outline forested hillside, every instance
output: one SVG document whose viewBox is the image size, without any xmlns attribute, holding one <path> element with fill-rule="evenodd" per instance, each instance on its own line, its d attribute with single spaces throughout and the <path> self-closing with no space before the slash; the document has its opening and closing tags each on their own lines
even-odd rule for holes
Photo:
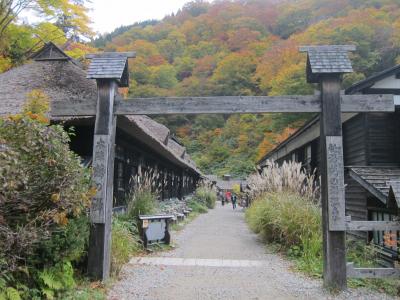
<svg viewBox="0 0 400 300">
<path fill-rule="evenodd" d="M 375 72 L 400 62 L 400 3 L 396 0 L 312 0 L 290 1 L 259 0 L 239 1 L 216 1 L 212 3 L 197 1 L 188 4 L 175 15 L 169 16 L 160 22 L 152 24 L 140 24 L 120 30 L 120 34 L 97 41 L 96 46 L 108 51 L 121 51 L 136 50 L 138 55 L 131 65 L 132 84 L 128 95 L 144 97 L 177 95 L 182 96 L 228 95 L 263 95 L 304 94 L 313 93 L 314 87 L 305 83 L 305 58 L 296 48 L 303 44 L 342 44 L 351 43 L 357 45 L 357 52 L 351 56 L 356 72 L 346 77 L 343 84 L 348 85 Z M 253 170 L 255 161 L 289 135 L 310 116 L 300 115 L 266 115 L 200 116 L 196 117 L 186 116 L 159 118 L 170 127 L 186 146 L 204 172 L 229 173 L 243 175 Z"/>
<path fill-rule="evenodd" d="M 344 82 L 346 86 L 371 74 L 400 62 L 400 2 L 395 0 L 256 0 L 216 1 L 212 2 L 196 1 L 186 4 L 177 14 L 165 17 L 162 21 L 147 21 L 119 28 L 110 34 L 98 38 L 89 45 L 82 43 L 81 36 L 92 37 L 85 8 L 79 0 L 66 1 L 33 1 L 41 11 L 55 21 L 32 26 L 12 22 L 6 31 L 2 32 L 2 17 L 5 12 L 0 8 L 0 72 L 24 62 L 29 53 L 42 41 L 52 40 L 60 45 L 64 44 L 67 52 L 77 58 L 96 49 L 108 51 L 137 51 L 137 58 L 131 62 L 131 88 L 125 92 L 131 96 L 149 97 L 156 96 L 257 95 L 302 94 L 313 93 L 314 87 L 305 83 L 305 55 L 298 52 L 298 46 L 305 44 L 355 44 L 358 50 L 351 56 L 356 72 L 345 77 Z M 200 116 L 158 117 L 161 121 L 168 125 L 182 142 L 205 173 L 231 173 L 235 175 L 245 175 L 253 170 L 255 162 L 291 133 L 307 119 L 310 115 L 266 114 L 267 115 Z"/>
</svg>

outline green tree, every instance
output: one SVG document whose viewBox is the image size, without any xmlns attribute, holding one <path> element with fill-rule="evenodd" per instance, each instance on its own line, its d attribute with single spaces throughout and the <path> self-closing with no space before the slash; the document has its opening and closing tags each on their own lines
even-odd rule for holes
<svg viewBox="0 0 400 300">
<path fill-rule="evenodd" d="M 178 81 L 176 77 L 176 71 L 173 66 L 169 65 L 160 65 L 162 66 L 152 67 L 151 70 L 151 75 L 150 80 L 151 84 L 152 84 L 161 88 L 166 88 L 164 89 L 173 88 L 178 82 Z"/>
<path fill-rule="evenodd" d="M 212 77 L 212 79 L 217 86 L 215 91 L 219 95 L 248 95 L 252 93 L 256 90 L 256 87 L 252 81 L 252 78 L 256 68 L 256 65 L 254 60 L 250 53 L 232 53 L 219 62 L 215 71 Z"/>
<path fill-rule="evenodd" d="M 29 10 L 37 13 L 45 18 L 55 19 L 59 27 L 63 29 L 65 33 L 76 36 L 81 35 L 90 36 L 92 32 L 89 26 L 89 18 L 87 14 L 87 9 L 84 5 L 86 1 L 84 0 L 49 0 L 45 1 L 39 0 L 9 0 L 0 2 L 0 40 L 10 25 L 15 23 L 22 12 Z"/>
</svg>

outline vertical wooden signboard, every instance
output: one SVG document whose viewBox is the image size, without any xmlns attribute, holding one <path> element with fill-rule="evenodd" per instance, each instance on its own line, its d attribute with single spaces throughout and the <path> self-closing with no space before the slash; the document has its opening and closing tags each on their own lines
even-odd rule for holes
<svg viewBox="0 0 400 300">
<path fill-rule="evenodd" d="M 345 202 L 344 179 L 343 150 L 342 136 L 326 136 L 326 154 L 327 160 L 326 169 L 326 173 L 328 185 L 327 188 L 328 199 L 329 206 L 328 204 L 329 230 L 332 231 L 345 231 Z"/>
<path fill-rule="evenodd" d="M 109 277 L 110 259 L 112 208 L 114 167 L 114 152 L 116 125 L 116 117 L 113 113 L 115 91 L 117 87 L 116 81 L 111 80 L 97 80 L 98 90 L 98 96 L 97 111 L 94 135 L 93 156 L 93 174 L 92 178 L 97 190 L 97 193 L 93 200 L 90 212 L 91 226 L 88 263 L 88 271 L 90 276 L 104 280 Z"/>
</svg>

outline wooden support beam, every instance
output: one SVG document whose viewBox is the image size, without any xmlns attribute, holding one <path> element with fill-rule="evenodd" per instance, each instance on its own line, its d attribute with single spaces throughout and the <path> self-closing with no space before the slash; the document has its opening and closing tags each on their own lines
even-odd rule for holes
<svg viewBox="0 0 400 300">
<path fill-rule="evenodd" d="M 119 57 L 128 58 L 135 58 L 136 56 L 136 52 L 132 51 L 130 52 L 108 52 L 94 53 L 86 54 L 85 58 L 88 59 L 99 58 L 97 57 L 106 58 L 121 58 Z"/>
<path fill-rule="evenodd" d="M 341 116 L 340 85 L 340 76 L 337 74 L 324 74 L 321 78 L 321 110 L 320 125 L 321 169 L 321 192 L 323 243 L 323 275 L 324 285 L 329 288 L 343 290 L 347 288 L 346 267 L 345 226 L 344 179 Z"/>
<path fill-rule="evenodd" d="M 213 114 L 236 113 L 253 113 L 276 112 L 320 112 L 320 102 L 318 96 L 312 95 L 310 96 L 276 96 L 272 97 L 254 96 L 248 96 L 244 97 L 240 96 L 204 97 L 175 97 L 145 98 L 129 99 L 119 102 L 116 108 L 116 114 L 144 114 L 148 115 L 159 114 Z"/>
<path fill-rule="evenodd" d="M 387 94 L 375 95 L 371 94 L 371 95 L 364 94 L 362 95 L 341 95 L 341 111 L 344 112 L 354 113 L 369 112 L 395 112 L 394 97 L 395 96 Z"/>
<path fill-rule="evenodd" d="M 380 231 L 400 231 L 400 222 L 392 221 L 347 221 L 345 225 L 346 225 L 346 230 L 353 231 L 375 231 L 373 230 Z"/>
<path fill-rule="evenodd" d="M 356 268 L 354 267 L 354 263 L 347 263 L 347 277 L 350 278 L 388 278 L 392 277 L 396 278 L 400 277 L 400 269 L 394 268 Z"/>
<path fill-rule="evenodd" d="M 110 270 L 111 244 L 111 226 L 113 195 L 114 162 L 116 123 L 116 117 L 113 113 L 113 107 L 117 83 L 113 80 L 97 80 L 98 94 L 97 112 L 95 125 L 93 151 L 93 173 L 92 178 L 97 190 L 97 195 L 93 198 L 90 213 L 91 226 L 90 235 L 88 259 L 88 275 L 99 280 L 104 280 L 108 279 Z"/>
<path fill-rule="evenodd" d="M 183 200 L 184 196 L 185 196 L 184 187 L 184 170 L 181 170 L 179 174 L 178 187 L 178 198 L 182 200 Z"/>
<path fill-rule="evenodd" d="M 213 97 L 169 97 L 121 99 L 116 100 L 115 105 L 115 115 L 146 115 L 169 114 L 232 114 L 278 112 L 312 112 L 316 113 L 321 111 L 320 99 L 320 95 L 312 95 L 308 96 L 235 96 Z M 341 112 L 387 112 L 394 111 L 394 101 L 392 95 L 341 95 Z M 76 102 L 52 102 L 51 113 L 52 117 L 71 116 L 91 116 L 96 114 L 96 104 L 93 102 L 74 101 Z"/>
</svg>

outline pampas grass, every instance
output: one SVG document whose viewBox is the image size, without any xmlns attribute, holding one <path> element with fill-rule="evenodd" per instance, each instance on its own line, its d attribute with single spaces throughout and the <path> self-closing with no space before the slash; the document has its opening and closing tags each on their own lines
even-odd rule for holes
<svg viewBox="0 0 400 300">
<path fill-rule="evenodd" d="M 255 199 L 264 193 L 287 192 L 298 194 L 308 199 L 317 201 L 319 198 L 319 189 L 316 178 L 315 171 L 309 175 L 302 169 L 302 164 L 295 162 L 285 162 L 280 166 L 276 163 L 272 161 L 267 161 L 267 163 L 261 174 L 253 174 L 248 177 L 248 182 L 249 190 L 248 195 L 251 199 Z"/>
<path fill-rule="evenodd" d="M 137 218 L 140 215 L 152 214 L 155 211 L 157 203 L 161 188 L 159 179 L 160 175 L 157 170 L 151 169 L 145 171 L 141 176 L 137 175 L 131 179 L 131 189 L 129 194 L 127 198 L 127 212 L 128 216 Z"/>
<path fill-rule="evenodd" d="M 298 268 L 311 275 L 320 276 L 322 268 L 322 245 L 321 222 L 321 210 L 319 204 L 319 189 L 316 180 L 315 172 L 308 174 L 303 170 L 300 163 L 292 162 L 285 162 L 280 166 L 272 161 L 268 161 L 262 173 L 251 175 L 248 179 L 248 195 L 253 203 L 246 212 L 246 219 L 251 229 L 262 236 L 266 241 L 276 244 L 290 256 L 295 258 Z"/>
</svg>

